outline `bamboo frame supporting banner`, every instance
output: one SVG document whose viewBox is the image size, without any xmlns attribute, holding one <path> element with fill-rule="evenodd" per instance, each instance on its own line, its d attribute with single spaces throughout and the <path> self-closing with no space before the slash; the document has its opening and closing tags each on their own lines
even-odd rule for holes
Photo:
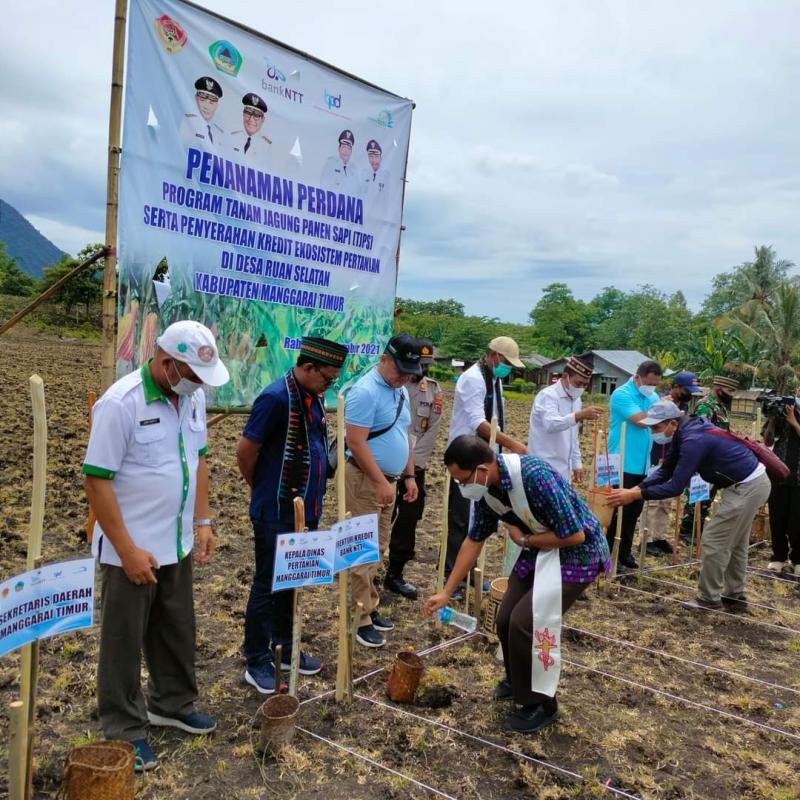
<svg viewBox="0 0 800 800">
<path fill-rule="evenodd" d="M 617 507 L 616 530 L 612 553 L 612 561 L 611 580 L 615 579 L 617 575 L 619 552 L 621 544 L 623 513 L 623 506 Z M 620 432 L 620 436 L 619 453 L 620 457 L 619 478 L 620 489 L 624 487 L 625 442 L 626 440 L 626 422 L 622 422 Z"/>
<path fill-rule="evenodd" d="M 301 597 L 299 589 L 294 589 L 292 603 L 292 644 L 289 681 L 289 695 L 296 698 L 299 679 L 302 628 L 301 605 Z M 305 511 L 303 497 L 294 497 L 294 532 L 301 533 L 308 530 L 305 526 Z"/>
<path fill-rule="evenodd" d="M 90 504 L 89 506 L 87 520 L 85 525 L 86 543 L 91 544 L 93 540 L 93 533 L 96 520 L 96 515 Z M 91 433 L 93 414 L 93 409 L 96 399 L 95 392 L 90 391 L 87 398 L 88 412 L 88 423 L 89 433 Z"/>
<path fill-rule="evenodd" d="M 8 729 L 8 793 L 9 800 L 24 800 L 25 794 L 26 749 L 22 730 L 24 726 L 24 703 L 20 701 L 14 701 L 9 704 L 8 709 L 9 724 Z"/>
<path fill-rule="evenodd" d="M 446 560 L 448 533 L 449 498 L 451 479 L 450 473 L 446 469 L 443 492 L 441 529 L 438 568 L 437 572 L 436 589 L 437 593 L 442 591 L 444 584 L 444 575 Z"/>
<path fill-rule="evenodd" d="M 351 594 L 348 570 L 343 569 L 338 573 L 339 607 L 338 648 L 335 698 L 337 702 L 352 703 L 352 655 L 354 638 L 352 628 Z M 339 393 L 337 397 L 337 459 L 336 482 L 338 513 L 338 520 L 342 523 L 346 518 L 345 469 L 345 436 L 346 432 L 345 417 L 344 395 Z"/>
</svg>

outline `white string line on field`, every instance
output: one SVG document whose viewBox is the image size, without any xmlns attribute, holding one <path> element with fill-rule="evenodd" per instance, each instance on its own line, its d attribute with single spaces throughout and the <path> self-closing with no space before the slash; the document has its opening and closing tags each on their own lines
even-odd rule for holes
<svg viewBox="0 0 800 800">
<path fill-rule="evenodd" d="M 626 684 L 631 686 L 645 690 L 691 706 L 723 716 L 794 740 L 800 741 L 800 735 L 759 722 L 755 720 L 702 703 L 653 687 L 601 670 L 562 657 L 562 663 L 568 664 Z"/>
<path fill-rule="evenodd" d="M 465 633 L 442 642 L 420 651 L 415 651 L 418 656 L 424 656 L 458 643 L 463 642 L 476 635 L 477 631 Z M 353 685 L 364 681 L 373 676 L 387 670 L 387 666 L 382 666 L 363 675 L 353 680 Z M 324 692 L 306 699 L 300 702 L 301 706 L 311 702 L 325 698 L 335 694 L 335 689 Z"/>
<path fill-rule="evenodd" d="M 450 800 L 458 800 L 458 799 L 440 790 L 430 786 L 394 769 L 374 760 L 363 754 L 339 744 L 327 738 L 312 732 L 300 726 L 296 726 L 296 730 L 308 735 L 318 740 L 326 743 L 337 749 L 357 758 L 374 767 L 378 768 L 394 775 L 426 791 L 431 794 Z"/>
<path fill-rule="evenodd" d="M 747 571 L 752 574 L 758 577 L 765 578 L 796 585 L 800 584 L 796 578 L 789 577 L 785 577 L 779 574 L 766 570 L 762 570 L 757 568 L 749 567 L 748 566 Z"/>
<path fill-rule="evenodd" d="M 787 609 L 779 608 L 762 603 L 750 600 L 740 600 L 736 602 L 749 606 L 767 610 L 782 614 L 787 614 L 793 616 L 800 617 L 800 613 Z M 644 575 L 643 578 L 650 581 L 664 585 L 676 587 L 684 590 L 695 591 L 695 586 L 684 584 L 678 582 L 665 580 L 656 578 L 649 575 Z"/>
<path fill-rule="evenodd" d="M 694 666 L 729 675 L 742 680 L 759 684 L 767 687 L 800 695 L 800 691 L 783 685 L 757 678 L 709 664 L 689 659 L 623 640 L 618 639 L 562 623 L 562 629 L 575 631 L 577 633 L 644 652 L 660 657 L 671 659 Z"/>
<path fill-rule="evenodd" d="M 778 625 L 764 621 L 755 619 L 749 616 L 726 611 L 721 609 L 703 608 L 703 613 L 717 614 L 733 618 L 743 622 L 773 629 L 786 633 L 791 633 L 800 635 L 800 631 L 790 627 Z M 694 610 L 697 610 L 686 601 L 681 599 L 636 588 L 623 583 L 618 583 L 615 585 L 622 589 L 677 603 Z"/>
<path fill-rule="evenodd" d="M 356 693 L 353 698 L 368 702 L 380 707 L 388 709 L 394 712 L 443 729 L 516 757 L 523 759 L 582 782 L 583 776 L 565 768 L 511 749 L 492 741 L 469 733 L 436 720 L 422 716 L 393 705 Z M 636 800 L 641 800 L 638 796 L 630 794 L 620 789 L 598 782 L 600 787 L 619 796 Z"/>
</svg>

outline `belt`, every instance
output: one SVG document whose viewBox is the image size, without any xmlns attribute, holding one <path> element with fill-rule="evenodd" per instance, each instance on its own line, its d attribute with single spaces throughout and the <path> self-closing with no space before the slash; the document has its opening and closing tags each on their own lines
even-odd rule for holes
<svg viewBox="0 0 800 800">
<path fill-rule="evenodd" d="M 401 476 L 399 475 L 389 475 L 383 472 L 383 475 L 390 483 L 397 482 Z M 349 463 L 353 465 L 360 470 L 361 469 L 354 457 L 350 456 L 345 460 Z"/>
</svg>

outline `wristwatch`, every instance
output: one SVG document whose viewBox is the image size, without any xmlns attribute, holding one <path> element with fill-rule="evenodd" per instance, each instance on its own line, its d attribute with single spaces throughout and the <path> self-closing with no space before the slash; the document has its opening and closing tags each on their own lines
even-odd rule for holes
<svg viewBox="0 0 800 800">
<path fill-rule="evenodd" d="M 193 524 L 195 528 L 200 527 L 207 526 L 214 527 L 215 524 L 213 519 L 204 518 L 202 519 L 195 519 Z"/>
</svg>

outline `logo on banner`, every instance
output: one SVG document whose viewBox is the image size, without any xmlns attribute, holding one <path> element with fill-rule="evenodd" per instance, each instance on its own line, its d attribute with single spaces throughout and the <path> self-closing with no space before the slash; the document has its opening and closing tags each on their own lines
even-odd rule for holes
<svg viewBox="0 0 800 800">
<path fill-rule="evenodd" d="M 243 61 L 242 57 L 237 49 L 230 42 L 223 40 L 219 40 L 209 45 L 209 53 L 212 60 L 217 69 L 222 72 L 232 76 L 237 76 L 241 68 Z"/>
<path fill-rule="evenodd" d="M 546 626 L 544 631 L 534 631 L 535 638 L 537 642 L 533 647 L 539 650 L 537 658 L 542 664 L 545 671 L 555 664 L 555 659 L 550 655 L 550 651 L 557 648 L 557 643 L 555 634 L 551 634 Z"/>
<path fill-rule="evenodd" d="M 167 15 L 162 15 L 154 20 L 156 33 L 160 43 L 165 51 L 169 54 L 174 54 L 180 52 L 188 41 L 187 36 L 181 25 Z"/>
<path fill-rule="evenodd" d="M 271 80 L 285 82 L 287 81 L 286 75 L 276 66 L 265 59 L 266 71 L 266 76 Z"/>
<path fill-rule="evenodd" d="M 375 117 L 369 117 L 370 120 L 379 126 L 385 128 L 393 128 L 394 125 L 392 115 L 388 110 L 383 110 Z"/>
<path fill-rule="evenodd" d="M 341 93 L 335 96 L 330 94 L 326 89 L 324 92 L 324 99 L 326 107 L 330 110 L 335 109 L 341 109 L 342 105 L 342 98 Z"/>
<path fill-rule="evenodd" d="M 275 64 L 264 58 L 265 74 L 262 78 L 262 89 L 268 92 L 279 96 L 296 103 L 302 104 L 304 95 L 303 93 L 292 88 L 288 84 L 287 74 Z"/>
</svg>

